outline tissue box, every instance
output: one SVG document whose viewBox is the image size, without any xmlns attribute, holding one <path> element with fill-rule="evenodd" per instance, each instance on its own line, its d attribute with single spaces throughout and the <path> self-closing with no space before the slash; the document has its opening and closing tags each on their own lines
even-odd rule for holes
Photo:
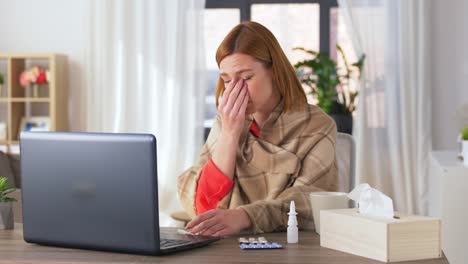
<svg viewBox="0 0 468 264">
<path fill-rule="evenodd" d="M 424 259 L 437 258 L 441 257 L 441 223 L 439 219 L 427 217 L 395 213 L 395 215 L 401 219 L 388 219 L 364 216 L 358 213 L 357 209 L 323 210 L 320 213 L 320 242 L 321 246 L 369 258 L 385 262 L 407 261 Z"/>
</svg>

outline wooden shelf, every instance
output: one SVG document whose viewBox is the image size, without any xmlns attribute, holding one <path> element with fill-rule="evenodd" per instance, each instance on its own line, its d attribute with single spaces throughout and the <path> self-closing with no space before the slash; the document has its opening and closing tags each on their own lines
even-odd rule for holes
<svg viewBox="0 0 468 264">
<path fill-rule="evenodd" d="M 12 53 L 7 54 L 1 53 L 0 54 L 0 58 L 3 59 L 11 59 L 9 58 L 18 59 L 50 59 L 56 56 L 61 56 L 57 54 L 44 54 L 40 53 L 34 54 L 30 54 Z"/>
<path fill-rule="evenodd" d="M 34 103 L 48 103 L 52 100 L 51 99 L 46 97 L 42 98 L 21 98 L 11 98 L 1 97 L 0 100 L 0 102 L 4 102 L 5 103 L 9 102 L 16 103 L 20 102 L 21 103 L 29 102 Z"/>
<path fill-rule="evenodd" d="M 28 97 L 26 98 L 10 98 L 11 102 L 43 102 L 45 103 L 50 102 L 50 98 L 45 98 L 47 97 L 41 98 L 34 98 Z"/>
<path fill-rule="evenodd" d="M 26 116 L 37 117 L 48 117 L 50 122 L 49 127 L 49 131 L 68 131 L 67 110 L 68 86 L 68 76 L 67 61 L 65 56 L 57 54 L 21 54 L 17 53 L 11 54 L 0 53 L 0 59 L 5 60 L 7 67 L 6 72 L 2 72 L 5 78 L 5 83 L 3 87 L 7 91 L 3 93 L 4 97 L 0 97 L 0 102 L 7 111 L 6 119 L 1 121 L 7 123 L 7 140 L 0 141 L 0 145 L 7 145 L 7 151 L 11 152 L 13 147 L 19 144 L 18 138 L 22 121 Z M 39 65 L 49 70 L 50 75 L 49 84 L 39 86 L 39 97 L 31 97 L 32 93 L 32 89 L 25 89 L 19 82 L 20 76 L 23 71 L 35 65 Z"/>
<path fill-rule="evenodd" d="M 2 140 L 1 140 L 0 143 L 0 145 L 19 145 L 19 141 Z"/>
</svg>

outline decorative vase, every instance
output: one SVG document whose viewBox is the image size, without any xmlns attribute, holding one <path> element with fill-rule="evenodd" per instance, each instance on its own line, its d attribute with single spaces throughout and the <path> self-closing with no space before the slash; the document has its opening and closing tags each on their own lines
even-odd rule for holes
<svg viewBox="0 0 468 264">
<path fill-rule="evenodd" d="M 462 142 L 463 149 L 463 161 L 465 166 L 468 166 L 468 140 L 464 140 L 462 141 L 463 143 Z"/>
<path fill-rule="evenodd" d="M 33 97 L 36 98 L 38 97 L 38 86 L 40 86 L 36 83 L 33 83 L 32 86 L 33 93 Z"/>
<path fill-rule="evenodd" d="M 14 228 L 13 209 L 13 202 L 0 202 L 0 230 L 5 229 L 12 229 Z"/>
<path fill-rule="evenodd" d="M 330 115 L 334 120 L 337 126 L 337 131 L 343 133 L 352 134 L 353 124 L 353 118 L 351 115 L 337 114 L 330 114 Z"/>
</svg>

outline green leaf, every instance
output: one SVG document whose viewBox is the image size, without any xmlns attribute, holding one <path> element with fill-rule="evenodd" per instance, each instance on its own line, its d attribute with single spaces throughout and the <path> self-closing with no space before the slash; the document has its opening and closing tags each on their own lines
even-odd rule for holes
<svg viewBox="0 0 468 264">
<path fill-rule="evenodd" d="M 462 131 L 462 139 L 464 140 L 468 140 L 468 126 L 465 126 Z"/>
<path fill-rule="evenodd" d="M 8 182 L 8 179 L 5 177 L 0 177 L 0 198 L 5 198 L 5 195 L 9 193 L 10 193 L 15 190 L 13 187 L 12 189 Z"/>
<path fill-rule="evenodd" d="M 15 191 L 17 189 L 13 188 L 9 188 L 11 189 L 8 189 L 2 192 L 1 195 L 1 196 L 5 196 L 10 193 Z"/>
<path fill-rule="evenodd" d="M 8 179 L 5 177 L 0 177 L 0 192 L 4 191 L 4 190 L 8 189 L 8 181 L 7 183 Z"/>
<path fill-rule="evenodd" d="M 352 66 L 357 67 L 359 69 L 359 73 L 361 72 L 364 65 L 365 58 L 366 58 L 365 54 L 362 54 L 358 60 L 358 61 L 352 64 Z"/>
<path fill-rule="evenodd" d="M 291 49 L 294 50 L 300 50 L 313 55 L 317 55 L 318 53 L 318 52 L 310 50 L 308 50 L 302 47 L 295 47 Z"/>
<path fill-rule="evenodd" d="M 13 198 L 9 197 L 0 197 L 0 202 L 16 202 L 17 200 Z"/>
</svg>

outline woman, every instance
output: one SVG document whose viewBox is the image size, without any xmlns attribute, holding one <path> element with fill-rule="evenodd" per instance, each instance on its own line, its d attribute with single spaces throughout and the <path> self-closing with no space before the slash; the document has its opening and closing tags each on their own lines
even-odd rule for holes
<svg viewBox="0 0 468 264">
<path fill-rule="evenodd" d="M 284 229 L 287 225 L 288 212 L 290 201 L 294 199 L 298 215 L 299 227 L 303 227 L 312 220 L 309 192 L 326 190 L 331 191 L 336 190 L 337 172 L 335 153 L 336 125 L 332 119 L 315 106 L 307 104 L 306 96 L 292 66 L 285 55 L 276 39 L 268 29 L 256 22 L 244 22 L 233 28 L 221 43 L 215 56 L 220 70 L 216 91 L 218 114 L 196 165 L 184 172 L 178 179 L 179 196 L 186 211 L 194 219 L 185 227 L 188 231 L 205 235 L 225 236 L 237 233 L 242 230 L 249 229 L 255 232 L 268 232 Z"/>
</svg>

